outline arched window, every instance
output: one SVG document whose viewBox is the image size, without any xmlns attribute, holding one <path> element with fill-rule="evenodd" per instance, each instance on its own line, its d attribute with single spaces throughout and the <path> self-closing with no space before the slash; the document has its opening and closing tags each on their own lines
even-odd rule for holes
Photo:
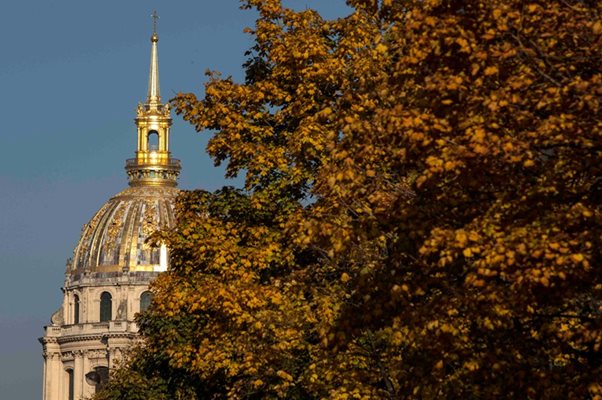
<svg viewBox="0 0 602 400">
<path fill-rule="evenodd" d="M 159 148 L 159 136 L 157 132 L 155 131 L 150 131 L 148 134 L 147 138 L 148 142 L 148 150 L 153 151 L 158 150 Z"/>
<path fill-rule="evenodd" d="M 104 322 L 112 320 L 112 298 L 111 294 L 107 292 L 103 292 L 101 295 L 100 308 L 100 322 Z"/>
<path fill-rule="evenodd" d="M 74 305 L 73 314 L 74 312 L 73 323 L 75 324 L 79 324 L 80 320 L 80 300 L 78 295 L 76 293 L 74 296 Z"/>
<path fill-rule="evenodd" d="M 68 399 L 70 400 L 74 400 L 74 373 L 73 369 L 70 369 L 66 370 L 68 377 Z"/>
<path fill-rule="evenodd" d="M 140 310 L 141 312 L 146 311 L 149 307 L 151 303 L 153 296 L 153 295 L 150 291 L 146 291 L 141 294 L 140 299 Z"/>
</svg>

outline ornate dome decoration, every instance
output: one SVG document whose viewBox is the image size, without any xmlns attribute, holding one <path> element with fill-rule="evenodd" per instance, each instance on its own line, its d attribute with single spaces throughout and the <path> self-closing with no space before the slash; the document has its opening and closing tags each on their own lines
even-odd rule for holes
<svg viewBox="0 0 602 400">
<path fill-rule="evenodd" d="M 68 274 L 77 275 L 88 272 L 98 272 L 145 271 L 152 272 L 165 271 L 167 267 L 167 252 L 165 247 L 152 248 L 144 242 L 156 230 L 174 226 L 174 200 L 178 193 L 177 189 L 171 187 L 151 186 L 136 186 L 124 190 L 105 203 L 88 224 L 84 225 L 80 239 L 74 251 L 73 257 L 68 268 Z"/>
<path fill-rule="evenodd" d="M 154 30 L 151 39 L 151 54 L 147 98 L 144 104 L 138 104 L 135 121 L 137 128 L 137 149 L 134 158 L 126 160 L 126 168 L 130 187 L 115 196 L 102 206 L 88 224 L 84 225 L 79 242 L 67 267 L 67 273 L 76 279 L 84 273 L 101 272 L 158 272 L 167 270 L 167 249 L 163 246 L 159 248 L 151 248 L 144 242 L 152 233 L 162 228 L 170 227 L 174 225 L 173 205 L 177 192 L 177 177 L 180 171 L 180 161 L 171 157 L 169 146 L 170 127 L 172 123 L 169 105 L 161 102 L 159 83 L 158 54 L 157 44 L 159 39 L 157 34 Z"/>
</svg>

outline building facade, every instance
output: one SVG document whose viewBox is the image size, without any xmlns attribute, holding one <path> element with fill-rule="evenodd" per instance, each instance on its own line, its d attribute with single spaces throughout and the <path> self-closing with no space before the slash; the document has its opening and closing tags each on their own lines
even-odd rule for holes
<svg viewBox="0 0 602 400">
<path fill-rule="evenodd" d="M 44 336 L 39 339 L 43 347 L 44 370 L 43 377 L 43 400 L 77 400 L 89 398 L 107 381 L 109 371 L 121 357 L 124 351 L 138 340 L 135 314 L 149 306 L 152 296 L 147 287 L 157 275 L 168 268 L 168 251 L 165 246 L 152 247 L 145 241 L 154 231 L 174 225 L 174 201 L 178 193 L 177 179 L 180 169 L 180 161 L 172 158 L 169 149 L 169 135 L 172 121 L 168 104 L 162 104 L 160 95 L 157 45 L 158 36 L 155 29 L 151 37 L 151 57 L 147 99 L 137 107 L 135 123 L 137 127 L 137 148 L 134 158 L 125 161 L 129 187 L 109 199 L 83 228 L 72 258 L 67 263 L 63 302 L 61 306 L 52 316 L 50 325 L 46 326 Z"/>
</svg>

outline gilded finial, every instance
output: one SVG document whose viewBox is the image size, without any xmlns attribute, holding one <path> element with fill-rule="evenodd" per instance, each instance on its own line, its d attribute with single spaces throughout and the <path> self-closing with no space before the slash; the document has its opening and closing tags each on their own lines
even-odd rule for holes
<svg viewBox="0 0 602 400">
<path fill-rule="evenodd" d="M 152 41 L 154 42 L 158 41 L 157 26 L 157 22 L 159 18 L 158 14 L 157 14 L 156 10 L 151 14 L 151 18 L 153 19 L 153 32 L 151 38 Z"/>
<path fill-rule="evenodd" d="M 161 102 L 159 84 L 158 57 L 157 50 L 157 46 L 159 38 L 156 30 L 157 28 L 157 21 L 159 17 L 155 10 L 151 15 L 153 22 L 153 32 L 151 36 L 151 58 L 149 80 L 147 102 L 149 104 L 158 104 Z"/>
<path fill-rule="evenodd" d="M 169 106 L 162 104 L 160 95 L 159 74 L 157 21 L 159 17 L 155 10 L 151 16 L 153 20 L 153 30 L 151 38 L 151 51 L 147 98 L 143 104 L 139 104 L 136 111 L 136 123 L 138 130 L 136 157 L 125 162 L 130 186 L 176 186 L 180 167 L 179 160 L 172 158 L 169 148 L 170 127 L 172 123 Z"/>
</svg>

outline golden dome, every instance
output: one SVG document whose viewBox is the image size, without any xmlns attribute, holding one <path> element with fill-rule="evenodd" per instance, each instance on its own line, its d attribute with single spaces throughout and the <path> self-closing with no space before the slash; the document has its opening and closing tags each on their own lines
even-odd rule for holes
<svg viewBox="0 0 602 400">
<path fill-rule="evenodd" d="M 67 267 L 67 272 L 71 277 L 87 273 L 126 272 L 161 272 L 167 269 L 167 250 L 165 246 L 153 249 L 144 241 L 155 231 L 174 226 L 174 203 L 179 191 L 176 187 L 180 168 L 180 161 L 171 157 L 169 147 L 170 127 L 172 123 L 169 105 L 162 104 L 160 95 L 157 45 L 158 37 L 155 29 L 151 38 L 151 55 L 147 97 L 146 103 L 138 105 L 135 122 L 137 127 L 137 142 L 136 157 L 126 160 L 126 169 L 130 187 L 110 199 L 83 228 L 72 258 Z M 154 14 L 155 24 L 158 17 Z"/>
<path fill-rule="evenodd" d="M 174 214 L 174 202 L 179 190 L 168 186 L 135 186 L 126 189 L 110 199 L 93 217 L 88 224 L 84 225 L 80 238 L 67 271 L 70 275 L 79 275 L 86 272 L 120 272 L 124 270 L 133 271 L 164 271 L 167 267 L 167 251 L 164 247 L 152 248 L 144 241 L 155 231 L 173 226 L 175 221 Z"/>
</svg>

